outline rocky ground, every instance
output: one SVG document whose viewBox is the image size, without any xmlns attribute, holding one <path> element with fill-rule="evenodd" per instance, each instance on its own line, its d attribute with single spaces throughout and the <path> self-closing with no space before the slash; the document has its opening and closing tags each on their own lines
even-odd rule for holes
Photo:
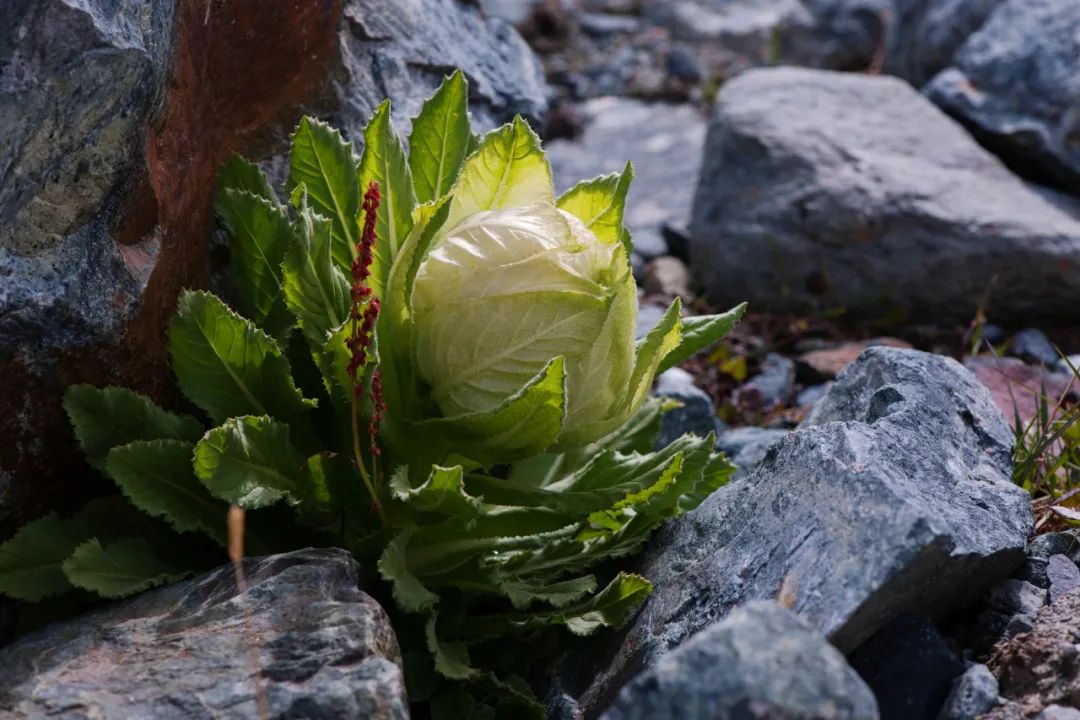
<svg viewBox="0 0 1080 720">
<path fill-rule="evenodd" d="M 1080 350 L 1080 0 L 465 0 L 269 2 L 257 13 L 240 4 L 153 0 L 141 10 L 105 1 L 19 0 L 0 8 L 0 124 L 7 136 L 0 165 L 0 344 L 0 538 L 42 509 L 80 500 L 69 478 L 81 473 L 56 400 L 66 382 L 118 380 L 169 400 L 160 333 L 179 287 L 207 282 L 214 267 L 209 196 L 214 169 L 234 149 L 279 165 L 286 132 L 301 111 L 323 114 L 353 138 L 375 103 L 388 94 L 406 119 L 451 66 L 465 68 L 477 121 L 491 126 L 522 112 L 546 135 L 557 187 L 636 163 L 627 221 L 634 237 L 643 329 L 678 295 L 693 312 L 749 300 L 752 313 L 720 348 L 660 377 L 656 392 L 684 403 L 665 418 L 664 436 L 714 432 L 741 474 L 700 508 L 666 527 L 634 563 L 657 587 L 641 613 L 618 635 L 570 643 L 563 659 L 537 682 L 555 719 L 823 718 L 1075 720 L 1080 717 L 1080 531 L 1072 528 L 1080 498 L 1061 487 L 1035 486 L 1035 499 L 1014 483 L 1015 421 L 1040 423 L 1075 409 L 1080 387 L 1065 356 Z M 352 560 L 335 551 L 305 551 L 250 562 L 243 593 L 228 568 L 27 635 L 0 650 L 0 717 L 255 717 L 259 709 L 250 669 L 260 666 L 271 717 L 409 717 L 395 633 Z M 0 643 L 10 639 L 12 608 L 0 604 Z M 288 26 L 272 54 L 255 42 Z"/>
</svg>

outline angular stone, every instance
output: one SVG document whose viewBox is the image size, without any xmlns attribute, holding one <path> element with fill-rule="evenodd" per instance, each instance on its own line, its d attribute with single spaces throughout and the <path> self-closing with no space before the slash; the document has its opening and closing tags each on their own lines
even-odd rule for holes
<svg viewBox="0 0 1080 720">
<path fill-rule="evenodd" d="M 709 395 L 695 385 L 691 374 L 680 368 L 671 368 L 658 377 L 654 394 L 679 401 L 683 406 L 666 412 L 661 422 L 661 430 L 656 444 L 658 448 L 665 447 L 671 442 L 686 433 L 706 436 L 717 431 L 717 420 L 715 407 Z"/>
<path fill-rule="evenodd" d="M 894 9 L 889 28 L 889 39 L 884 61 L 884 70 L 907 80 L 915 87 L 920 87 L 951 62 L 956 52 L 973 32 L 978 30 L 1002 0 L 893 0 Z"/>
<path fill-rule="evenodd" d="M 1080 316 L 1080 272 L 1080 208 L 1075 201 L 1027 186 L 969 137 L 963 129 L 904 82 L 895 78 L 786 68 L 749 70 L 724 85 L 718 96 L 706 141 L 705 159 L 693 209 L 691 267 L 703 292 L 721 306 L 746 299 L 758 310 L 801 311 L 842 307 L 854 315 L 923 317 L 969 322 L 992 284 L 994 317 Z"/>
<path fill-rule="evenodd" d="M 627 200 L 625 222 L 632 235 L 648 233 L 658 240 L 662 226 L 666 224 L 677 226 L 688 224 L 694 185 L 701 162 L 705 131 L 705 120 L 697 109 L 690 105 L 653 104 L 625 98 L 603 97 L 583 103 L 582 110 L 587 122 L 586 130 L 577 141 L 557 140 L 546 144 L 557 192 L 562 192 L 579 182 L 603 174 L 621 172 L 628 159 L 634 163 L 635 176 Z M 658 249 L 663 247 L 662 241 L 651 243 Z M 664 254 L 652 249 L 649 254 Z"/>
<path fill-rule="evenodd" d="M 1047 603 L 1047 594 L 1046 590 L 1026 581 L 1011 578 L 1003 581 L 991 588 L 987 594 L 986 603 L 992 609 L 1007 615 L 1020 614 L 1033 615 Z"/>
<path fill-rule="evenodd" d="M 1066 555 L 1059 554 L 1051 556 L 1048 560 L 1046 571 L 1049 587 L 1049 600 L 1052 605 L 1065 595 L 1074 591 L 1080 587 L 1080 568 Z"/>
<path fill-rule="evenodd" d="M 1068 530 L 1060 532 L 1043 534 L 1036 537 L 1028 546 L 1025 552 L 1026 559 L 1019 577 L 1043 589 L 1048 589 L 1050 583 L 1047 574 L 1047 569 L 1049 558 L 1054 555 L 1063 555 L 1075 563 L 1080 559 L 1080 530 Z"/>
<path fill-rule="evenodd" d="M 986 666 L 981 664 L 972 664 L 955 680 L 937 720 L 974 720 L 994 707 L 998 699 L 998 681 Z"/>
<path fill-rule="evenodd" d="M 388 97 L 392 99 L 395 123 L 404 137 L 423 103 L 454 68 L 461 68 L 469 81 L 470 114 L 475 127 L 487 130 L 520 114 L 540 127 L 547 109 L 547 88 L 541 63 L 510 24 L 499 18 L 488 17 L 474 4 L 445 0 L 427 0 L 405 3 L 394 0 L 345 0 L 339 40 L 341 51 L 330 72 L 334 80 L 324 92 L 328 119 L 352 139 L 359 139 L 373 109 Z"/>
<path fill-rule="evenodd" d="M 780 439 L 745 479 L 724 486 L 695 511 L 659 530 L 636 568 L 656 585 L 654 592 L 638 616 L 597 663 L 596 681 L 580 695 L 586 707 L 604 707 L 624 681 L 742 602 L 780 596 L 842 651 L 851 651 L 897 615 L 910 610 L 938 618 L 977 599 L 984 589 L 1020 564 L 1033 521 L 1029 496 L 1011 482 L 1011 432 L 985 390 L 956 361 L 916 351 L 880 347 L 869 349 L 841 375 L 804 426 Z"/>
<path fill-rule="evenodd" d="M 1041 331 L 1035 328 L 1027 328 L 1017 333 L 1012 338 L 1009 345 L 1010 354 L 1030 362 L 1040 363 L 1049 366 L 1053 366 L 1059 361 L 1060 357 L 1047 336 Z"/>
<path fill-rule="evenodd" d="M 645 670 L 622 690 L 614 704 L 601 716 L 601 720 L 693 720 L 699 718 L 738 718 L 748 720 L 770 720 L 774 718 L 828 718 L 832 720 L 871 720 L 879 717 L 874 696 L 835 648 L 795 615 L 772 602 L 754 602 L 733 611 L 728 617 L 698 633 L 652 668 Z"/>
<path fill-rule="evenodd" d="M 152 591 L 65 622 L 50 625 L 0 650 L 0 706 L 11 711 L 11 718 L 102 717 L 130 720 L 205 717 L 235 719 L 259 717 L 252 662 L 257 661 L 270 717 L 405 719 L 409 717 L 399 650 L 387 613 L 358 587 L 358 566 L 345 550 L 308 550 L 244 560 L 246 591 L 238 594 L 233 566 L 228 565 L 196 579 Z"/>
<path fill-rule="evenodd" d="M 844 343 L 834 347 L 830 347 L 809 351 L 798 357 L 798 362 L 802 367 L 805 373 L 810 375 L 816 380 L 820 381 L 831 380 L 845 367 L 852 362 L 868 347 L 882 345 L 891 347 L 910 348 L 910 344 L 905 341 L 894 338 L 884 337 L 865 341 Z"/>
<path fill-rule="evenodd" d="M 754 65 L 780 63 L 843 70 L 864 70 L 871 66 L 884 43 L 890 2 L 886 0 L 647 0 L 643 5 L 644 16 L 670 29 L 673 36 L 687 41 L 717 45 L 744 58 L 744 62 Z"/>
<path fill-rule="evenodd" d="M 957 52 L 950 67 L 938 74 L 926 87 L 927 96 L 952 115 L 962 120 L 987 146 L 991 147 L 1022 173 L 1040 182 L 1074 190 L 1080 182 L 1080 147 L 1077 143 L 1080 119 L 1076 110 L 1080 97 L 1076 79 L 1080 72 L 1080 0 L 1004 0 Z"/>
</svg>

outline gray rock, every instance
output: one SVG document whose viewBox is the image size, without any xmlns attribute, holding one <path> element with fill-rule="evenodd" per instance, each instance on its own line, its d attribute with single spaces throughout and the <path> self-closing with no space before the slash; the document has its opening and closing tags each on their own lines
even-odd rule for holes
<svg viewBox="0 0 1080 720">
<path fill-rule="evenodd" d="M 889 37 L 884 63 L 885 71 L 903 78 L 916 87 L 921 87 L 939 71 L 948 66 L 956 52 L 972 33 L 978 30 L 1002 0 L 893 0 L 894 9 L 889 28 Z"/>
<path fill-rule="evenodd" d="M 999 689 L 997 680 L 987 667 L 981 664 L 972 664 L 953 684 L 952 688 L 939 715 L 937 720 L 973 720 L 994 707 L 998 699 Z"/>
<path fill-rule="evenodd" d="M 959 364 L 945 357 L 877 346 L 867 350 L 843 372 L 804 426 L 776 442 L 746 479 L 727 484 L 694 511 L 659 530 L 636 568 L 656 585 L 652 597 L 600 664 L 592 686 L 582 694 L 583 705 L 602 708 L 618 686 L 692 635 L 748 600 L 784 596 L 795 610 L 843 651 L 849 651 L 904 611 L 923 612 L 935 618 L 973 602 L 989 585 L 1018 566 L 1033 522 L 1029 496 L 1010 481 L 1012 434 L 984 388 Z"/>
<path fill-rule="evenodd" d="M 1080 275 L 1065 268 L 1080 265 L 1080 212 L 1075 204 L 1031 190 L 909 85 L 895 78 L 778 68 L 748 71 L 726 84 L 719 94 L 706 143 L 705 160 L 693 210 L 691 267 L 705 293 L 722 305 L 745 299 L 759 310 L 802 310 L 840 306 L 856 314 L 903 313 L 969 321 L 993 279 L 994 316 L 1079 315 Z"/>
<path fill-rule="evenodd" d="M 1052 604 L 1065 595 L 1080 587 L 1080 571 L 1075 562 L 1065 555 L 1058 554 L 1049 557 L 1046 570 L 1047 578 L 1049 582 L 1049 600 Z"/>
<path fill-rule="evenodd" d="M 1021 358 L 1029 362 L 1036 362 L 1052 367 L 1058 362 L 1060 356 L 1048 337 L 1040 330 L 1033 328 L 1029 328 L 1020 331 L 1013 336 L 1010 342 L 1009 351 L 1013 356 Z"/>
<path fill-rule="evenodd" d="M 790 401 L 795 391 L 796 365 L 793 360 L 777 353 L 768 353 L 762 363 L 760 372 L 741 386 L 737 393 L 736 402 L 744 401 L 761 408 L 767 409 L 785 404 Z"/>
<path fill-rule="evenodd" d="M 1075 370 L 1080 370 L 1080 354 L 1072 354 L 1064 358 L 1059 358 L 1056 362 L 1054 368 L 1057 372 L 1068 374 L 1073 374 Z"/>
<path fill-rule="evenodd" d="M 890 5 L 889 0 L 649 0 L 643 4 L 644 16 L 670 29 L 674 37 L 693 42 L 715 44 L 746 58 L 753 65 L 780 63 L 844 70 L 863 70 L 870 66 L 885 37 L 885 26 Z"/>
<path fill-rule="evenodd" d="M 715 407 L 709 395 L 695 385 L 693 375 L 677 367 L 666 371 L 658 377 L 655 391 L 656 395 L 673 399 L 682 403 L 682 407 L 668 411 L 663 417 L 657 447 L 664 447 L 682 435 L 688 433 L 706 436 L 717 431 L 717 421 Z"/>
<path fill-rule="evenodd" d="M 1047 603 L 1047 591 L 1028 582 L 1016 579 L 1006 579 L 993 587 L 987 592 L 986 603 L 990 608 L 1007 615 L 1019 613 L 1033 615 Z"/>
<path fill-rule="evenodd" d="M 788 430 L 770 429 L 750 426 L 724 431 L 717 438 L 716 449 L 729 457 L 739 468 L 740 474 L 744 474 L 764 458 L 770 449 L 788 434 Z"/>
<path fill-rule="evenodd" d="M 801 390 L 798 394 L 795 401 L 796 406 L 802 408 L 811 408 L 822 398 L 826 395 L 830 386 L 827 382 L 819 385 L 814 385 Z"/>
<path fill-rule="evenodd" d="M 393 102 L 395 124 L 404 137 L 423 103 L 454 68 L 461 68 L 469 81 L 469 105 L 474 127 L 491 128 L 520 114 L 539 128 L 548 108 L 548 92 L 541 63 L 510 24 L 500 18 L 486 17 L 477 6 L 452 0 L 424 0 L 407 4 L 394 0 L 346 0 L 340 39 L 341 52 L 335 63 L 327 107 L 329 119 L 350 138 L 358 139 L 374 108 L 389 96 Z"/>
<path fill-rule="evenodd" d="M 1074 562 L 1080 561 L 1080 530 L 1067 530 L 1060 532 L 1042 534 L 1033 539 L 1026 549 L 1026 560 L 1019 577 L 1045 590 L 1049 588 L 1049 579 L 1047 575 L 1047 567 L 1049 558 L 1054 555 L 1064 555 Z"/>
<path fill-rule="evenodd" d="M 124 198 L 133 186 L 145 181 L 146 169 L 142 165 L 147 120 L 157 105 L 169 62 L 174 1 L 162 0 L 136 4 L 97 0 L 76 3 L 29 1 L 6 4 L 0 28 L 0 133 L 4 137 L 0 163 L 0 328 L 0 362 L 15 354 L 67 349 L 89 343 L 114 344 L 136 308 L 156 261 L 159 246 L 155 238 L 140 239 L 134 246 L 120 246 L 112 237 L 113 228 L 123 220 Z"/>
<path fill-rule="evenodd" d="M 924 90 L 933 101 L 962 121 L 1017 169 L 1038 181 L 1074 189 L 1080 181 L 1080 150 L 1075 139 L 1080 131 L 1080 81 L 1080 35 L 1075 31 L 1080 24 L 1080 0 L 1004 0 L 977 32 L 971 36 L 957 52 L 951 66 L 933 78 Z"/>
<path fill-rule="evenodd" d="M 231 564 L 194 580 L 155 590 L 66 622 L 51 625 L 0 651 L 0 704 L 18 718 L 123 718 L 127 719 L 258 718 L 250 648 L 254 644 L 271 717 L 405 719 L 409 716 L 398 646 L 387 615 L 377 603 L 358 589 L 357 564 L 345 550 L 306 550 L 244 561 L 247 591 L 239 595 Z"/>
<path fill-rule="evenodd" d="M 479 4 L 484 13 L 491 17 L 499 18 L 515 25 L 520 23 L 529 17 L 539 0 L 479 0 Z"/>
<path fill-rule="evenodd" d="M 823 720 L 870 720 L 879 717 L 874 696 L 835 648 L 793 613 L 771 602 L 753 602 L 735 610 L 728 617 L 700 632 L 654 666 L 644 671 L 623 689 L 614 704 L 601 716 L 601 720 L 681 720 L 738 718 L 748 720 L 782 718 L 815 718 Z"/>
<path fill-rule="evenodd" d="M 1009 618 L 1005 628 L 1005 634 L 1008 638 L 1019 634 L 1029 632 L 1035 627 L 1035 615 L 1023 613 L 1018 613 Z"/>
<path fill-rule="evenodd" d="M 1080 709 L 1055 704 L 1046 707 L 1034 720 L 1080 720 Z"/>
<path fill-rule="evenodd" d="M 664 224 L 688 224 L 694 187 L 701 161 L 705 132 L 705 122 L 699 111 L 690 105 L 653 104 L 624 98 L 605 97 L 588 100 L 581 108 L 588 123 L 582 137 L 575 141 L 557 140 L 547 144 L 557 192 L 562 192 L 582 180 L 609 173 L 621 171 L 628 159 L 634 163 L 635 176 L 627 201 L 625 222 L 633 237 L 648 234 L 654 239 L 644 250 L 643 257 L 662 255 L 664 246 L 659 234 Z"/>
<path fill-rule="evenodd" d="M 641 26 L 640 18 L 630 15 L 619 15 L 603 13 L 582 13 L 579 19 L 579 23 L 582 30 L 587 33 L 598 36 L 604 36 L 618 34 L 629 34 L 638 32 Z"/>
</svg>

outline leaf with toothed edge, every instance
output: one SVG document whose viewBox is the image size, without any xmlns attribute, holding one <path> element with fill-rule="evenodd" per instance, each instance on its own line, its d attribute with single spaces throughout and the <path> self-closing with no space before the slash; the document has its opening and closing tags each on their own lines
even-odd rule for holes
<svg viewBox="0 0 1080 720">
<path fill-rule="evenodd" d="M 424 104 L 420 113 L 413 121 L 409 144 L 409 163 L 418 202 L 423 203 L 437 200 L 447 194 L 459 173 L 468 151 L 471 138 L 467 108 L 468 84 L 460 68 L 445 79 L 437 91 Z"/>
<path fill-rule="evenodd" d="M 717 342 L 727 335 L 742 318 L 747 308 L 747 303 L 743 303 L 728 311 L 719 315 L 695 316 L 682 319 L 682 336 L 679 344 L 665 355 L 656 372 L 662 372 L 686 360 Z"/>
</svg>

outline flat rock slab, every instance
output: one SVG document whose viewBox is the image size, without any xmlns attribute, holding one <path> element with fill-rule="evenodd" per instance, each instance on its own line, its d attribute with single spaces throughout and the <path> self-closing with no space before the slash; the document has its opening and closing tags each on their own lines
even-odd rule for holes
<svg viewBox="0 0 1080 720">
<path fill-rule="evenodd" d="M 67 622 L 51 625 L 0 651 L 0 718 L 98 718 L 107 720 L 229 718 L 238 720 L 258 717 L 250 647 L 255 646 L 270 713 L 275 718 L 404 720 L 409 717 L 398 645 L 384 609 L 358 589 L 358 566 L 344 550 L 306 550 L 244 561 L 247 591 L 238 595 L 233 567 L 228 565 L 197 579 L 155 590 Z"/>
<path fill-rule="evenodd" d="M 595 664 L 595 682 L 581 693 L 582 705 L 596 708 L 610 703 L 619 687 L 689 637 L 749 600 L 780 597 L 843 652 L 851 651 L 888 622 L 908 610 L 936 618 L 975 600 L 992 582 L 1008 575 L 1022 561 L 1033 518 L 1029 496 L 1010 481 L 1012 435 L 985 388 L 952 359 L 911 350 L 871 347 L 841 374 L 804 426 L 779 440 L 745 479 L 723 487 L 696 510 L 660 530 L 636 569 L 654 583 L 655 591 L 634 621 Z"/>
<path fill-rule="evenodd" d="M 989 290 L 995 317 L 1080 316 L 1080 207 L 1073 200 L 1024 184 L 961 127 L 903 81 L 894 78 L 789 68 L 749 70 L 721 88 L 710 124 L 691 228 L 691 266 L 705 293 L 722 306 L 747 299 L 757 310 L 796 311 L 844 308 L 855 316 L 970 321 Z"/>
<path fill-rule="evenodd" d="M 635 178 L 630 189 L 626 207 L 626 223 L 642 256 L 648 258 L 668 253 L 661 237 L 661 226 L 668 225 L 683 229 L 688 225 L 694 189 L 697 179 L 705 136 L 705 118 L 694 106 L 650 103 L 624 98 L 604 97 L 588 101 L 580 108 L 587 122 L 586 131 L 577 141 L 557 140 L 546 145 L 557 191 L 562 192 L 579 182 L 599 175 L 622 171 L 627 160 L 634 162 Z"/>
<path fill-rule="evenodd" d="M 624 687 L 614 705 L 601 716 L 601 720 L 703 720 L 707 718 L 738 718 L 742 720 L 771 720 L 777 718 L 813 718 L 819 720 L 876 720 L 879 715 L 874 695 L 834 647 L 794 614 L 772 602 L 753 602 L 734 611 L 726 618 L 702 631 Z"/>
<path fill-rule="evenodd" d="M 1080 98 L 1080 0 L 1005 0 L 996 8 L 979 30 L 969 37 L 953 58 L 952 65 L 933 78 L 925 91 L 934 102 L 969 126 L 976 135 L 1022 172 L 1039 182 L 1057 184 L 1075 191 L 1080 183 L 1080 146 L 1077 142 L 1080 124 L 1077 108 Z"/>
</svg>

